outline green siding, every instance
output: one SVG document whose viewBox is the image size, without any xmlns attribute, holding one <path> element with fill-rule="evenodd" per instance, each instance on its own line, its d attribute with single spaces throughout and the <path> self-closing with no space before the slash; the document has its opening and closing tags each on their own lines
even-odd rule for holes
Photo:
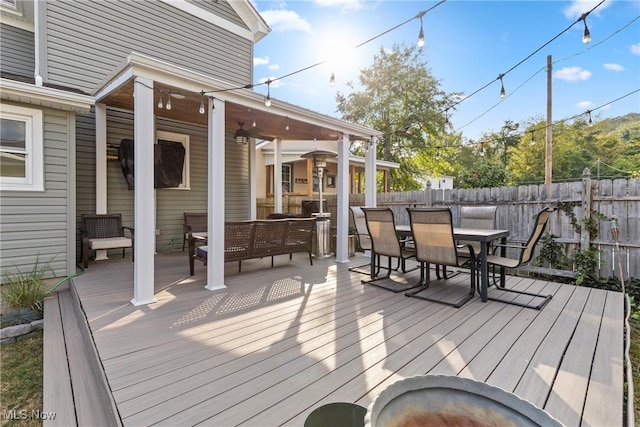
<svg viewBox="0 0 640 427">
<path fill-rule="evenodd" d="M 190 136 L 190 190 L 170 189 L 156 189 L 156 226 L 161 231 L 156 241 L 157 250 L 182 249 L 182 228 L 184 212 L 207 212 L 207 128 L 190 124 L 158 119 L 157 130 L 185 134 Z M 249 194 L 248 147 L 236 145 L 233 141 L 233 134 L 227 134 L 226 156 L 226 177 L 225 186 L 226 220 L 231 221 L 248 219 Z M 77 199 L 78 222 L 81 213 L 95 213 L 95 135 L 93 115 L 78 117 L 77 172 Z M 128 189 L 119 162 L 111 159 L 107 164 L 107 208 L 109 213 L 122 213 L 124 225 L 134 226 L 134 191 Z M 107 144 L 118 145 L 123 138 L 133 139 L 134 131 L 133 114 L 125 111 L 108 109 L 107 120 Z"/>
<path fill-rule="evenodd" d="M 35 50 L 34 33 L 29 31 L 2 23 L 0 25 L 0 58 L 3 58 L 0 62 L 0 68 L 2 72 L 6 72 L 24 76 L 33 77 L 35 70 Z"/>
<path fill-rule="evenodd" d="M 252 42 L 251 42 L 160 1 L 88 2 L 47 2 L 47 81 L 78 88 L 88 92 L 94 91 L 107 75 L 122 63 L 128 54 L 134 51 L 238 85 L 250 84 L 252 75 Z"/>
<path fill-rule="evenodd" d="M 76 260 L 68 259 L 68 255 L 73 257 L 75 253 L 68 245 L 68 236 L 76 231 L 69 228 L 69 215 L 72 215 L 74 204 L 67 183 L 71 179 L 70 174 L 72 167 L 69 163 L 71 142 L 68 136 L 74 132 L 68 127 L 73 124 L 73 113 L 49 109 L 44 109 L 44 151 L 45 192 L 0 191 L 0 216 L 0 236 L 1 248 L 0 263 L 3 271 L 11 271 L 17 267 L 23 272 L 31 271 L 37 258 L 42 265 L 52 260 L 53 274 L 59 278 L 76 272 L 73 268 Z"/>
</svg>

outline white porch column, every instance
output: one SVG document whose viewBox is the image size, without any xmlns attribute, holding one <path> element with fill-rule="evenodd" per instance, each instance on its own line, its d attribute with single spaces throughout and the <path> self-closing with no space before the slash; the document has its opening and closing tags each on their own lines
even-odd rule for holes
<svg viewBox="0 0 640 427">
<path fill-rule="evenodd" d="M 274 142 L 274 213 L 282 213 L 282 143 L 281 139 L 276 139 L 272 142 Z"/>
<path fill-rule="evenodd" d="M 336 238 L 336 262 L 341 263 L 349 262 L 348 251 L 348 235 L 349 213 L 349 189 L 350 185 L 349 176 L 349 135 L 344 134 L 338 141 L 337 166 L 337 183 L 338 187 L 337 200 L 337 212 L 336 225 L 337 229 Z"/>
<path fill-rule="evenodd" d="M 372 136 L 367 148 L 365 156 L 365 206 L 370 207 L 377 207 L 376 192 L 376 137 Z"/>
<path fill-rule="evenodd" d="M 257 189 L 256 150 L 256 146 L 255 139 L 251 138 L 250 139 L 248 144 L 249 148 L 249 154 L 248 158 L 249 164 L 249 220 L 255 220 L 257 216 Z"/>
<path fill-rule="evenodd" d="M 107 214 L 107 121 L 106 104 L 102 103 L 96 103 L 95 108 L 96 138 L 96 199 L 95 214 Z M 107 250 L 96 250 L 95 260 L 104 260 L 108 259 L 107 254 Z"/>
<path fill-rule="evenodd" d="M 135 228 L 134 297 L 131 301 L 134 306 L 142 305 L 156 302 L 154 296 L 155 232 L 154 175 L 154 97 L 153 80 L 136 76 L 134 84 L 134 154 L 135 158 L 134 221 Z"/>
<path fill-rule="evenodd" d="M 224 233 L 225 211 L 225 152 L 226 148 L 225 133 L 225 106 L 224 102 L 215 98 L 210 98 L 208 108 L 208 221 L 208 230 L 207 279 L 206 289 L 214 290 L 227 288 L 224 284 Z"/>
</svg>

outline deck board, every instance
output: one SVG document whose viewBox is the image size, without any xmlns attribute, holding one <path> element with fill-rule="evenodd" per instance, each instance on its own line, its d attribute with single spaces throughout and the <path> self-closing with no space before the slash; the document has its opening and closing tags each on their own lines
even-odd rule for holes
<svg viewBox="0 0 640 427">
<path fill-rule="evenodd" d="M 86 273 L 73 281 L 86 313 L 123 425 L 243 425 L 247 426 L 302 425 L 307 415 L 320 405 L 342 400 L 368 406 L 380 391 L 396 380 L 414 375 L 435 374 L 456 375 L 483 381 L 515 393 L 543 408 L 567 425 L 596 425 L 622 419 L 623 392 L 622 295 L 527 278 L 508 277 L 508 287 L 554 295 L 548 305 L 540 311 L 492 301 L 483 304 L 477 297 L 459 309 L 397 294 L 359 282 L 367 276 L 348 271 L 348 264 L 336 264 L 331 260 L 315 260 L 311 267 L 306 257 L 276 257 L 274 269 L 267 259 L 243 263 L 243 272 L 239 274 L 235 263 L 225 265 L 225 290 L 206 291 L 206 267 L 197 264 L 195 276 L 189 278 L 186 254 L 178 252 L 156 256 L 156 303 L 139 307 L 131 305 L 133 264 L 119 259 L 92 263 Z M 469 291 L 469 274 L 461 274 L 445 281 L 435 281 L 426 292 L 454 299 Z M 418 271 L 404 276 L 394 273 L 390 280 L 401 282 L 418 281 Z M 529 297 L 491 289 L 489 293 L 526 302 Z M 365 259 L 356 256 L 351 264 L 360 265 Z"/>
</svg>

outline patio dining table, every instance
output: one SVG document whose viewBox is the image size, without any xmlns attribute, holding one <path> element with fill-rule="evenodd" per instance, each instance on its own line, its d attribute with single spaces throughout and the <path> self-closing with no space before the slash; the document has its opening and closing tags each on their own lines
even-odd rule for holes
<svg viewBox="0 0 640 427">
<path fill-rule="evenodd" d="M 486 302 L 488 298 L 488 289 L 489 277 L 487 256 L 489 245 L 492 241 L 500 239 L 504 243 L 509 234 L 509 230 L 491 229 L 453 228 L 454 236 L 457 240 L 477 241 L 481 243 L 480 265 L 481 277 L 481 283 L 480 293 L 482 302 Z M 401 236 L 407 237 L 411 235 L 411 229 L 409 225 L 396 225 L 396 232 Z"/>
</svg>

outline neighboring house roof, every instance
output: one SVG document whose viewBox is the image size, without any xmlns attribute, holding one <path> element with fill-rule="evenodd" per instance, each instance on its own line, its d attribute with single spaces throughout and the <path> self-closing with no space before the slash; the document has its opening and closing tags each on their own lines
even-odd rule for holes
<svg viewBox="0 0 640 427">
<path fill-rule="evenodd" d="M 94 98 L 79 90 L 58 85 L 50 84 L 45 84 L 41 86 L 36 86 L 34 77 L 28 77 L 2 72 L 0 75 L 0 98 L 3 100 L 8 100 L 42 106 L 83 113 L 87 113 L 94 104 Z"/>
<path fill-rule="evenodd" d="M 320 149 L 330 151 L 337 152 L 337 141 L 309 141 L 305 140 L 299 141 L 286 140 L 288 141 L 282 141 L 282 162 L 284 163 L 302 160 L 302 155 L 308 152 L 316 149 Z M 271 165 L 274 163 L 273 156 L 274 152 L 273 143 L 265 140 L 263 144 L 257 144 L 256 149 L 261 151 L 264 157 L 265 165 Z M 400 165 L 394 162 L 381 160 L 376 160 L 376 168 L 380 170 L 383 169 L 398 169 Z M 350 164 L 364 165 L 366 158 L 350 153 L 349 160 Z"/>
</svg>

